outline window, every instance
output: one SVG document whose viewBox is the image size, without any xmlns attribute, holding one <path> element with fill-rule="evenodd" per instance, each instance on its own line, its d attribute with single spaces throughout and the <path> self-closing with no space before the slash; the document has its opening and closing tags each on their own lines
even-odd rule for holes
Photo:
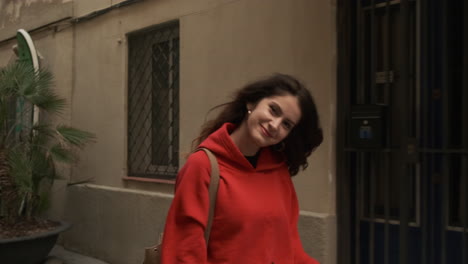
<svg viewBox="0 0 468 264">
<path fill-rule="evenodd" d="M 146 177 L 162 179 L 173 179 L 178 171 L 179 155 L 179 23 L 177 21 L 167 23 L 150 28 L 128 34 L 128 144 L 128 170 L 129 176 Z"/>
</svg>

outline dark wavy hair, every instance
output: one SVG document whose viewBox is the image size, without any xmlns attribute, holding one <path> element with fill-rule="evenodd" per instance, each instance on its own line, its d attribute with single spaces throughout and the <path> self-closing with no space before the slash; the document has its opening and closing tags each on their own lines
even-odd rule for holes
<svg viewBox="0 0 468 264">
<path fill-rule="evenodd" d="M 283 141 L 285 146 L 281 147 L 282 143 L 271 147 L 274 149 L 283 152 L 287 161 L 289 171 L 292 176 L 296 175 L 300 169 L 304 170 L 308 166 L 307 157 L 311 155 L 315 148 L 319 146 L 323 140 L 323 136 L 315 103 L 311 95 L 304 85 L 295 78 L 289 75 L 283 74 L 275 74 L 267 78 L 253 82 L 247 85 L 236 92 L 233 101 L 213 107 L 210 111 L 220 108 L 222 109 L 216 118 L 205 123 L 199 136 L 193 142 L 193 147 L 197 146 L 211 134 L 221 127 L 224 123 L 228 122 L 240 125 L 247 114 L 247 104 L 256 104 L 261 100 L 268 97 L 286 95 L 290 94 L 297 97 L 301 111 L 301 119 Z"/>
</svg>

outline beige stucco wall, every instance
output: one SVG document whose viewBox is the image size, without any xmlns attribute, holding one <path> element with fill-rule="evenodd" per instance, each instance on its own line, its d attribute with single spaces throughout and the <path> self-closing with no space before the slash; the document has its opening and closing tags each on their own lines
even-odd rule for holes
<svg viewBox="0 0 468 264">
<path fill-rule="evenodd" d="M 174 19 L 180 20 L 180 139 L 181 153 L 188 151 L 192 139 L 196 136 L 208 110 L 212 107 L 227 100 L 233 91 L 247 82 L 274 72 L 283 72 L 297 76 L 309 87 L 317 103 L 326 140 L 309 160 L 309 169 L 294 178 L 302 211 L 299 226 L 302 240 L 307 251 L 324 263 L 336 263 L 335 185 L 334 152 L 336 58 L 335 1 L 287 0 L 145 0 L 68 27 L 61 24 L 58 31 L 46 30 L 33 34 L 36 45 L 55 74 L 60 93 L 69 99 L 71 110 L 62 118 L 75 126 L 95 133 L 98 141 L 84 149 L 78 165 L 73 167 L 65 180 L 58 183 L 55 189 L 53 206 L 49 214 L 55 218 L 63 217 L 73 223 L 74 227 L 63 236 L 61 242 L 67 247 L 80 252 L 100 257 L 114 264 L 140 263 L 142 246 L 151 243 L 162 226 L 171 197 L 173 186 L 168 184 L 126 181 L 121 179 L 126 176 L 127 109 L 127 33 Z M 81 0 L 73 2 L 73 17 L 81 16 L 122 1 L 101 1 Z M 4 65 L 10 56 L 10 42 L 0 42 L 0 65 Z M 66 187 L 66 183 L 92 179 L 93 184 Z M 0 30 L 0 35 L 14 28 L 18 25 L 13 23 Z M 70 1 L 61 1 L 68 7 Z"/>
<path fill-rule="evenodd" d="M 331 112 L 334 98 L 334 58 L 335 50 L 334 11 L 330 1 L 310 1 L 306 0 L 284 1 L 258 1 L 238 1 L 199 13 L 185 16 L 180 19 L 181 25 L 181 140 L 181 147 L 189 146 L 190 142 L 198 133 L 197 129 L 204 119 L 204 115 L 209 108 L 219 103 L 225 102 L 233 91 L 246 83 L 273 72 L 282 72 L 295 75 L 305 82 L 315 97 L 325 131 L 325 141 L 310 160 L 310 168 L 304 173 L 296 177 L 295 180 L 302 209 L 322 213 L 334 212 L 334 201 L 330 199 L 330 193 L 334 193 L 332 178 L 330 142 L 334 142 L 330 135 Z"/>
<path fill-rule="evenodd" d="M 2 0 L 0 3 L 0 40 L 12 37 L 18 28 L 22 28 L 29 31 L 49 24 L 58 21 L 71 17 L 73 14 L 73 9 L 72 0 Z"/>
<path fill-rule="evenodd" d="M 133 190 L 97 185 L 88 184 L 70 187 L 68 193 L 68 206 L 74 210 L 67 210 L 65 220 L 73 223 L 73 228 L 62 236 L 62 244 L 68 249 L 97 257 L 113 264 L 125 264 L 142 263 L 143 254 L 142 253 L 145 246 L 153 245 L 157 239 L 157 234 L 163 231 L 165 217 L 173 196 L 162 192 Z M 334 240 L 329 238 L 334 236 L 335 230 L 335 218 L 325 214 L 301 212 L 298 226 L 305 251 L 323 264 L 335 263 Z M 94 226 L 100 228 L 89 228 Z"/>
<path fill-rule="evenodd" d="M 10 40 L 12 41 L 7 41 L 2 43 L 2 45 L 0 45 L 0 67 L 4 67 L 9 63 L 15 59 L 16 57 L 13 52 L 13 45 L 17 44 L 16 43 L 16 41 Z"/>
<path fill-rule="evenodd" d="M 73 123 L 95 132 L 100 140 L 88 149 L 77 174 L 95 176 L 95 183 L 118 187 L 125 187 L 122 177 L 126 176 L 126 56 L 127 52 L 126 33 L 173 19 L 180 19 L 181 52 L 180 123 L 181 152 L 188 151 L 192 139 L 196 136 L 209 108 L 228 99 L 234 90 L 249 81 L 274 72 L 285 72 L 297 76 L 307 84 L 316 99 L 325 133 L 325 142 L 311 158 L 309 170 L 295 178 L 302 209 L 322 213 L 334 213 L 333 150 L 333 131 L 335 72 L 334 6 L 330 2 L 301 0 L 289 1 L 218 1 L 218 5 L 208 5 L 217 1 L 206 1 L 206 7 L 200 4 L 196 6 L 187 0 L 175 5 L 173 1 L 147 1 L 80 24 L 76 26 L 74 55 L 75 69 L 73 104 Z"/>
</svg>

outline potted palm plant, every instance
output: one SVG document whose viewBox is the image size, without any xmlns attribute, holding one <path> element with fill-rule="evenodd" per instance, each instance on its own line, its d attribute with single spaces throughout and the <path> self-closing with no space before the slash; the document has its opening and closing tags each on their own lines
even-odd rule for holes
<svg viewBox="0 0 468 264">
<path fill-rule="evenodd" d="M 53 116 L 62 112 L 66 106 L 65 100 L 57 95 L 52 88 L 53 76 L 51 72 L 43 69 L 35 70 L 28 64 L 16 62 L 0 70 L 0 263 L 38 264 L 42 262 L 56 242 L 58 234 L 68 228 L 68 224 L 60 222 L 43 219 L 43 215 L 49 204 L 52 185 L 56 179 L 60 178 L 58 167 L 60 163 L 70 164 L 76 161 L 76 151 L 91 141 L 95 137 L 91 133 L 64 125 L 54 125 Z M 39 119 L 33 121 L 34 109 L 39 110 L 41 114 Z M 21 249 L 21 245 L 25 245 L 26 249 Z"/>
</svg>

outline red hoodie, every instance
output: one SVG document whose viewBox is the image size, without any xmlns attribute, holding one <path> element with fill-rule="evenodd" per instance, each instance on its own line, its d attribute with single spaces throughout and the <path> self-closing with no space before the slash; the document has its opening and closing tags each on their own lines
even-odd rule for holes
<svg viewBox="0 0 468 264">
<path fill-rule="evenodd" d="M 297 226 L 299 211 L 297 198 L 287 166 L 282 155 L 267 148 L 261 149 L 256 168 L 252 166 L 235 145 L 229 135 L 236 127 L 232 124 L 225 124 L 199 145 L 210 150 L 217 156 L 220 172 L 220 181 L 211 233 L 207 251 L 204 236 L 204 231 L 207 223 L 209 204 L 208 190 L 210 179 L 210 163 L 204 151 L 199 151 L 191 155 L 177 177 L 175 195 L 167 217 L 162 247 L 162 264 L 169 264 L 273 264 L 319 264 L 304 252 L 298 233 Z"/>
</svg>

